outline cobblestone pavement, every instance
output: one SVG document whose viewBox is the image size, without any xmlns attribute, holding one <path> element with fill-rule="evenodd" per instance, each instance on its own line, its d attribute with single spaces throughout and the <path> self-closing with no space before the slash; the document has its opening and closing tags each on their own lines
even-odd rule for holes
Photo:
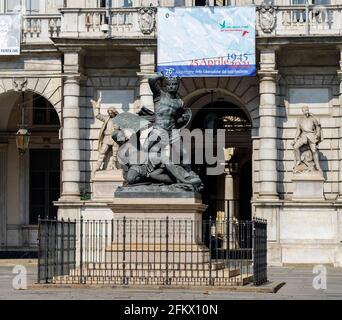
<svg viewBox="0 0 342 320">
<path fill-rule="evenodd" d="M 314 290 L 312 283 L 315 276 L 312 267 L 270 267 L 268 271 L 268 278 L 272 281 L 283 281 L 287 283 L 276 293 L 260 293 L 217 291 L 164 289 L 158 290 L 153 290 L 125 288 L 96 288 L 92 287 L 83 288 L 79 286 L 74 288 L 67 287 L 59 288 L 53 286 L 40 288 L 35 287 L 24 290 L 14 290 L 12 284 L 13 278 L 17 275 L 13 273 L 13 267 L 17 264 L 26 266 L 28 274 L 28 285 L 36 283 L 37 264 L 35 260 L 0 260 L 0 300 L 15 299 L 37 299 L 41 300 L 50 299 L 61 299 L 65 300 L 80 299 L 142 299 L 160 300 L 164 299 L 173 300 L 185 300 L 208 299 L 218 300 L 239 299 L 337 299 L 342 299 L 342 268 L 327 267 L 327 290 Z"/>
</svg>

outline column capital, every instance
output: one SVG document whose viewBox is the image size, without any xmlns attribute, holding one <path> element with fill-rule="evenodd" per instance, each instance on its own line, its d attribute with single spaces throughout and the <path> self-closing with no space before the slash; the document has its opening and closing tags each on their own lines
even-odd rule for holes
<svg viewBox="0 0 342 320">
<path fill-rule="evenodd" d="M 81 55 L 82 57 L 85 53 L 85 50 L 81 47 L 73 47 L 75 46 L 68 47 L 70 46 L 65 47 L 61 46 L 62 47 L 58 47 L 58 48 L 61 52 L 65 54 L 76 53 Z"/>
<path fill-rule="evenodd" d="M 71 72 L 67 72 L 62 75 L 64 82 L 80 82 L 85 81 L 87 80 L 87 76 L 83 75 L 85 74 L 74 72 L 76 73 Z"/>
<path fill-rule="evenodd" d="M 148 73 L 144 72 L 138 72 L 136 73 L 137 75 L 140 79 L 141 80 L 148 79 L 150 77 L 155 75 L 157 73 L 153 72 Z"/>
<path fill-rule="evenodd" d="M 258 76 L 260 81 L 274 81 L 278 82 L 280 78 L 280 75 L 278 70 L 266 69 L 260 69 L 262 70 L 258 70 L 257 73 Z"/>
<path fill-rule="evenodd" d="M 64 60 L 63 67 L 64 74 L 70 74 L 74 76 L 81 75 L 83 70 L 82 61 L 82 57 L 84 56 L 85 52 L 82 48 L 78 47 L 63 47 L 59 49 L 63 52 L 64 56 Z"/>
<path fill-rule="evenodd" d="M 258 45 L 258 49 L 260 53 L 265 52 L 273 52 L 280 51 L 280 46 L 278 45 L 261 44 L 260 44 Z"/>
<path fill-rule="evenodd" d="M 140 52 L 151 52 L 155 53 L 155 51 L 156 47 L 152 46 L 138 46 L 140 47 L 136 47 L 136 50 Z"/>
</svg>

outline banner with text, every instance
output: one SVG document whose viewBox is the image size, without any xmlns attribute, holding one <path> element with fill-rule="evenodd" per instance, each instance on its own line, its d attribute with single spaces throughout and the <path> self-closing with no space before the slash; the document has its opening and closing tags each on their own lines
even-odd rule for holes
<svg viewBox="0 0 342 320">
<path fill-rule="evenodd" d="M 255 53 L 255 6 L 248 6 L 244 7 L 210 7 L 174 8 L 158 8 L 158 48 L 157 71 L 163 72 L 165 76 L 196 77 L 245 76 L 254 76 L 256 72 Z"/>
<path fill-rule="evenodd" d="M 21 32 L 20 19 L 20 14 L 0 14 L 0 55 L 20 55 L 20 36 Z"/>
</svg>

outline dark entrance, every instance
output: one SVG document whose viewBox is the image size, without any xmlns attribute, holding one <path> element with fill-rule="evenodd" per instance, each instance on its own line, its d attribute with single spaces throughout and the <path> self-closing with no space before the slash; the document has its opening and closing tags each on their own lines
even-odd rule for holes
<svg viewBox="0 0 342 320">
<path fill-rule="evenodd" d="M 217 129 L 225 129 L 225 171 L 222 175 L 212 176 L 206 175 L 208 164 L 198 165 L 194 164 L 194 168 L 201 177 L 204 184 L 204 188 L 202 198 L 204 203 L 208 205 L 209 209 L 204 216 L 205 219 L 218 219 L 218 215 L 224 215 L 225 219 L 251 220 L 252 178 L 252 154 L 251 123 L 246 113 L 239 107 L 231 103 L 224 101 L 214 101 L 201 108 L 193 119 L 191 129 L 199 128 L 203 130 L 210 129 L 215 133 Z"/>
<path fill-rule="evenodd" d="M 39 215 L 42 218 L 52 218 L 57 216 L 57 207 L 53 206 L 53 201 L 57 201 L 60 195 L 60 149 L 31 149 L 30 152 L 30 224 L 37 224 Z"/>
</svg>

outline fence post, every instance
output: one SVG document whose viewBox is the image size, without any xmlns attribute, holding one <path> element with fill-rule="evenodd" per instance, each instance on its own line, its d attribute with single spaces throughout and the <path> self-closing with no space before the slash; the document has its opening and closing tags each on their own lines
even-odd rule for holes
<svg viewBox="0 0 342 320">
<path fill-rule="evenodd" d="M 229 230 L 230 228 L 230 221 L 227 215 L 226 221 L 225 219 L 226 227 L 226 258 L 225 265 L 227 265 L 230 270 L 229 248 L 230 248 Z"/>
<path fill-rule="evenodd" d="M 64 220 L 62 217 L 61 222 L 61 275 L 64 275 Z M 57 254 L 58 256 L 58 253 Z"/>
<path fill-rule="evenodd" d="M 254 286 L 257 282 L 257 262 L 256 245 L 256 231 L 255 220 L 253 217 L 252 224 L 252 252 L 253 270 L 253 280 Z"/>
<path fill-rule="evenodd" d="M 209 236 L 209 285 L 212 285 L 212 256 L 211 258 L 212 252 L 212 237 L 211 233 L 212 223 L 212 219 L 210 215 L 209 220 L 208 232 Z M 215 227 L 215 234 L 216 232 L 216 225 Z"/>
<path fill-rule="evenodd" d="M 41 273 L 40 271 L 41 267 L 41 250 L 42 252 L 41 243 L 41 226 L 40 215 L 38 215 L 38 248 L 38 267 L 37 278 L 37 282 L 40 283 Z"/>
<path fill-rule="evenodd" d="M 166 220 L 166 284 L 168 285 L 170 284 L 169 281 L 168 258 L 168 248 L 169 232 L 169 218 L 167 215 Z"/>
<path fill-rule="evenodd" d="M 68 228 L 67 243 L 67 270 L 68 270 L 67 272 L 69 275 L 70 271 L 70 237 L 71 239 L 70 234 L 70 218 L 68 218 L 67 224 Z"/>
<path fill-rule="evenodd" d="M 253 218 L 253 237 L 252 241 L 253 245 L 253 279 L 254 285 L 261 285 L 267 281 L 267 221 L 262 219 Z"/>
<path fill-rule="evenodd" d="M 48 283 L 49 273 L 49 224 L 47 220 L 45 220 L 45 228 L 44 232 L 45 236 L 45 272 L 45 283 Z"/>
<path fill-rule="evenodd" d="M 82 285 L 83 281 L 83 216 L 81 216 L 80 223 L 80 282 Z"/>
<path fill-rule="evenodd" d="M 263 248 L 264 252 L 264 282 L 267 282 L 267 221 L 265 220 L 263 220 L 263 238 L 264 244 Z"/>
<path fill-rule="evenodd" d="M 123 284 L 128 284 L 128 282 L 126 278 L 126 262 L 125 264 L 126 257 L 125 259 L 126 251 L 125 253 L 126 247 L 126 216 L 124 216 L 123 219 Z"/>
<path fill-rule="evenodd" d="M 58 224 L 57 217 L 54 217 L 53 221 L 54 225 L 54 250 L 53 254 L 54 266 L 54 271 L 53 275 L 52 280 L 53 278 L 53 277 L 58 276 Z"/>
</svg>

